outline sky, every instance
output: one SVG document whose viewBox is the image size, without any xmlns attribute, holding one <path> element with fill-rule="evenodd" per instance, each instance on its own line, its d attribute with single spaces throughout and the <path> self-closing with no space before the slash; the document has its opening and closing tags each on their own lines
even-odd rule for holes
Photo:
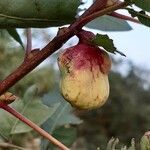
<svg viewBox="0 0 150 150">
<path fill-rule="evenodd" d="M 114 41 L 115 45 L 118 49 L 118 50 L 123 52 L 127 57 L 126 58 L 122 58 L 124 61 L 129 60 L 133 61 L 133 62 L 135 65 L 149 69 L 150 69 L 150 32 L 150 28 L 147 27 L 143 25 L 141 25 L 128 21 L 128 22 L 131 26 L 133 29 L 134 30 L 123 32 L 105 32 L 99 31 L 99 33 L 106 34 L 108 34 Z M 86 0 L 87 3 L 86 3 L 85 7 L 89 7 L 91 5 L 91 1 L 93 0 Z M 127 16 L 128 14 L 126 11 L 122 10 L 119 11 Z M 136 10 L 140 10 L 137 7 L 133 6 Z M 114 56 L 118 58 L 121 57 L 119 56 L 121 55 Z M 95 34 L 97 31 L 96 29 L 96 31 Z"/>
<path fill-rule="evenodd" d="M 114 40 L 115 45 L 118 49 L 118 50 L 123 52 L 126 56 L 127 57 L 121 58 L 125 60 L 127 59 L 131 60 L 137 65 L 141 67 L 143 66 L 149 69 L 150 69 L 150 28 L 149 28 L 145 26 L 129 22 L 130 25 L 132 26 L 133 30 L 125 32 L 101 32 L 107 34 Z M 118 57 L 120 57 L 120 55 L 115 56 Z"/>
</svg>

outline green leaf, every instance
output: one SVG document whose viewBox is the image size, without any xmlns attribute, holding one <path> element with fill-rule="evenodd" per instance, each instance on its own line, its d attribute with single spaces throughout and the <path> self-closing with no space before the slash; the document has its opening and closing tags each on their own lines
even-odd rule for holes
<svg viewBox="0 0 150 150">
<path fill-rule="evenodd" d="M 75 19 L 76 12 L 79 5 L 80 5 L 80 1 L 78 0 L 30 0 L 3 0 L 5 1 L 0 1 L 0 28 L 7 28 L 12 27 L 14 28 L 21 27 L 25 28 L 30 27 L 46 27 L 59 26 L 70 23 Z"/>
<path fill-rule="evenodd" d="M 15 41 L 16 40 L 22 47 L 24 49 L 23 43 L 20 36 L 15 28 L 11 28 L 7 29 L 7 30 L 10 35 L 11 37 L 12 35 L 12 39 L 13 37 Z"/>
<path fill-rule="evenodd" d="M 68 124 L 80 124 L 82 121 L 73 114 L 73 110 L 70 104 L 60 95 L 58 87 L 57 89 L 56 87 L 53 91 L 46 95 L 45 96 L 43 99 L 44 103 L 45 104 L 49 106 L 55 105 L 55 103 L 60 103 L 59 107 L 57 109 L 53 115 L 42 125 L 44 127 L 42 128 L 48 129 L 48 132 L 51 133 L 53 132 L 56 127 Z"/>
<path fill-rule="evenodd" d="M 148 136 L 146 135 L 145 135 L 141 138 L 140 145 L 141 150 L 149 150 L 150 148 L 150 140 Z"/>
<path fill-rule="evenodd" d="M 122 52 L 118 51 L 114 45 L 113 40 L 108 37 L 108 35 L 97 34 L 94 40 L 92 41 L 95 45 L 103 47 L 105 50 L 111 53 L 114 53 L 115 55 L 116 52 L 123 56 L 125 56 Z"/>
<path fill-rule="evenodd" d="M 150 0 L 132 0 L 136 6 L 137 6 L 141 8 L 146 11 L 149 11 L 150 13 Z"/>
<path fill-rule="evenodd" d="M 59 107 L 57 109 L 53 115 L 42 125 L 42 128 L 48 132 L 49 133 L 53 133 L 54 130 L 58 127 L 63 126 L 61 125 L 76 124 L 80 124 L 82 121 L 73 114 L 73 110 L 70 104 L 64 100 L 60 93 L 59 92 L 59 88 L 57 87 L 55 87 L 53 91 L 48 94 L 44 96 L 43 100 L 44 104 L 46 104 L 48 106 L 54 105 L 56 103 L 60 103 Z M 46 149 L 46 146 L 47 148 L 49 142 L 45 139 L 42 139 L 41 145 L 41 149 Z"/>
<path fill-rule="evenodd" d="M 21 101 L 18 101 L 18 102 L 17 106 L 20 111 L 20 107 L 21 108 L 23 109 L 19 112 L 23 115 L 32 121 L 36 124 L 40 126 L 41 125 L 54 113 L 59 105 L 60 104 L 57 104 L 54 106 L 50 108 L 45 105 L 44 106 L 40 100 L 29 100 L 31 101 L 24 106 Z M 11 134 L 15 134 L 28 132 L 32 130 L 32 128 L 31 128 L 22 122 L 17 119 L 18 120 L 14 119 L 16 120 L 13 126 L 12 125 Z"/>
<path fill-rule="evenodd" d="M 150 27 L 150 16 L 149 16 L 143 11 L 138 12 L 132 9 L 127 8 L 128 12 L 133 16 L 131 17 L 138 17 L 139 21 L 143 24 L 149 27 Z"/>
<path fill-rule="evenodd" d="M 28 88 L 24 94 L 23 98 L 23 102 L 26 103 L 28 103 L 31 99 L 35 99 L 37 96 L 38 89 L 37 85 L 33 84 L 35 85 L 33 85 L 29 87 Z"/>
<path fill-rule="evenodd" d="M 104 16 L 100 17 L 92 21 L 85 26 L 87 27 L 100 30 L 105 31 L 128 31 L 132 29 L 131 27 L 127 22 L 127 21 L 120 19 L 110 16 Z"/>
<path fill-rule="evenodd" d="M 57 139 L 63 143 L 68 146 L 71 146 L 75 140 L 76 136 L 77 136 L 76 133 L 76 129 L 72 127 L 68 127 L 70 126 L 66 127 L 60 127 L 55 130 L 53 134 L 53 136 L 57 138 Z"/>
<path fill-rule="evenodd" d="M 29 119 L 35 123 L 40 126 L 41 125 L 51 116 L 53 115 L 53 113 L 58 109 L 56 108 L 60 105 L 58 103 L 53 106 L 54 107 L 49 107 L 43 104 L 39 98 L 37 97 L 36 99 L 32 99 L 28 100 L 25 104 L 23 100 L 16 100 L 16 101 L 10 106 L 16 109 L 19 112 Z M 2 110 L 0 110 L 0 125 L 0 134 L 5 137 L 8 138 L 10 135 L 11 134 L 25 133 L 30 131 L 33 129 L 28 126 L 20 121 L 10 114 Z"/>
</svg>

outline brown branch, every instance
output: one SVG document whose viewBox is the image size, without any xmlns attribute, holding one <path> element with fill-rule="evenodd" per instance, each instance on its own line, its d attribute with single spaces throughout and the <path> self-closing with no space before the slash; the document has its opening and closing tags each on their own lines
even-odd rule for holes
<svg viewBox="0 0 150 150">
<path fill-rule="evenodd" d="M 103 9 L 106 5 L 108 0 L 96 0 L 96 2 L 92 4 L 90 8 L 85 11 L 82 16 L 82 18 L 92 14 L 92 13 Z"/>
<path fill-rule="evenodd" d="M 39 134 L 47 139 L 58 147 L 61 149 L 59 150 L 69 150 L 69 148 L 68 148 L 63 144 L 52 136 L 45 131 L 34 123 L 25 117 L 14 109 L 2 102 L 0 102 L 0 108 L 1 108 L 13 115 L 14 117 L 18 118 L 18 119 L 26 124 L 39 133 Z"/>
<path fill-rule="evenodd" d="M 141 24 L 141 22 L 140 21 L 129 16 L 124 15 L 116 12 L 112 12 L 112 13 L 108 15 L 121 19 L 130 21 L 136 23 Z"/>
<path fill-rule="evenodd" d="M 128 4 L 124 2 L 118 4 L 114 4 L 114 5 L 103 9 L 99 11 L 93 13 L 85 17 L 85 15 L 82 19 L 82 16 L 76 21 L 72 24 L 63 32 L 60 33 L 62 34 L 59 34 L 49 43 L 40 51 L 39 51 L 34 55 L 30 58 L 26 59 L 26 61 L 21 64 L 18 68 L 2 81 L 0 83 L 0 95 L 2 94 L 15 84 L 15 83 L 21 79 L 31 71 L 35 68 L 49 56 L 58 49 L 70 38 L 76 33 L 86 24 L 97 17 L 110 13 L 118 9 L 126 7 Z"/>
<path fill-rule="evenodd" d="M 79 27 L 77 28 L 82 27 L 89 22 L 96 18 L 104 15 L 107 14 L 114 12 L 116 10 L 124 8 L 129 5 L 127 4 L 129 3 L 123 2 L 119 3 L 117 3 L 111 6 L 105 8 L 101 10 L 95 12 L 85 17 L 80 19 L 79 22 Z"/>
</svg>

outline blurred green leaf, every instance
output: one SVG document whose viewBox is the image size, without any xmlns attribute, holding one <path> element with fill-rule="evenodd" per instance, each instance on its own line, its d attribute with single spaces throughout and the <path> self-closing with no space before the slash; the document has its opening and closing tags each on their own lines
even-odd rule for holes
<svg viewBox="0 0 150 150">
<path fill-rule="evenodd" d="M 128 12 L 134 17 L 138 17 L 139 21 L 143 24 L 149 27 L 150 27 L 150 16 L 149 16 L 143 11 L 138 12 L 132 9 L 127 8 Z"/>
<path fill-rule="evenodd" d="M 141 8 L 146 11 L 149 11 L 150 13 L 150 0 L 132 0 L 136 6 L 137 6 Z"/>
<path fill-rule="evenodd" d="M 3 1 L 0 1 L 0 28 L 4 28 L 13 27 L 13 28 L 20 27 L 47 27 L 58 26 L 70 23 L 75 19 L 76 12 L 79 5 L 80 5 L 80 1 L 78 0 L 35 0 L 37 1 L 31 0 L 21 0 L 23 1 L 17 0 L 7 0 Z"/>
<path fill-rule="evenodd" d="M 10 35 L 11 37 L 12 35 L 12 39 L 13 37 L 15 41 L 16 40 L 22 47 L 24 50 L 24 46 L 23 43 L 19 34 L 15 28 L 11 28 L 7 29 L 7 30 Z"/>
<path fill-rule="evenodd" d="M 105 31 L 128 31 L 132 29 L 131 27 L 127 22 L 127 21 L 120 19 L 110 16 L 104 16 L 100 17 L 92 21 L 86 25 L 86 27 L 100 30 Z"/>
<path fill-rule="evenodd" d="M 67 102 L 66 101 L 60 94 L 59 89 L 57 86 L 53 91 L 48 94 L 44 96 L 43 100 L 44 104 L 48 105 L 46 106 L 51 106 L 57 103 L 60 103 L 59 107 L 57 109 L 53 115 L 47 120 L 43 126 L 44 127 L 48 128 L 49 133 L 52 133 L 55 128 L 59 126 L 61 126 L 67 124 L 80 124 L 82 121 L 73 114 L 73 110 L 70 104 Z"/>
<path fill-rule="evenodd" d="M 22 102 L 20 101 L 19 100 L 17 106 L 15 106 L 16 110 L 18 107 L 19 111 L 21 107 L 22 108 L 22 112 L 21 110 L 20 113 L 35 123 L 40 126 L 41 125 L 55 112 L 59 104 L 57 104 L 54 106 L 50 108 L 42 104 L 43 103 L 39 100 L 30 100 L 30 102 L 25 105 L 22 105 Z M 11 132 L 11 134 L 15 134 L 28 132 L 32 130 L 31 128 L 22 122 L 18 120 L 17 119 L 12 127 Z"/>
<path fill-rule="evenodd" d="M 60 127 L 54 130 L 53 134 L 52 135 L 57 139 L 67 146 L 70 147 L 76 139 L 77 137 L 77 135 L 76 128 L 72 127 L 67 127 L 61 126 L 63 127 Z M 53 150 L 58 150 L 55 145 L 53 145 L 50 143 L 49 142 L 47 148 L 44 149 L 48 149 Z"/>
<path fill-rule="evenodd" d="M 38 96 L 34 99 L 29 99 L 28 102 L 24 103 L 23 100 L 16 100 L 11 106 L 14 108 L 23 115 L 35 123 L 40 126 L 42 124 L 56 111 L 59 105 L 58 103 L 53 106 L 54 107 L 49 107 L 43 104 Z M 0 132 L 4 137 L 8 137 L 11 134 L 25 133 L 31 131 L 32 129 L 28 126 L 20 121 L 10 114 L 2 110 L 0 110 L 0 124 L 1 124 L 0 128 Z"/>
<path fill-rule="evenodd" d="M 26 92 L 24 94 L 23 98 L 23 102 L 26 103 L 27 103 L 33 99 L 37 96 L 38 88 L 36 84 L 35 84 L 31 86 L 26 90 Z"/>
<path fill-rule="evenodd" d="M 53 133 L 54 130 L 58 127 L 68 124 L 80 124 L 82 121 L 73 114 L 73 110 L 70 104 L 64 100 L 62 96 L 60 95 L 59 88 L 56 86 L 50 93 L 45 95 L 43 99 L 44 104 L 48 105 L 46 106 L 51 106 L 55 104 L 56 103 L 60 103 L 59 107 L 57 109 L 53 115 L 42 125 L 42 128 L 48 132 L 49 133 Z M 49 142 L 45 139 L 42 139 L 41 145 L 41 149 L 45 149 L 48 145 Z"/>
<path fill-rule="evenodd" d="M 150 138 L 147 136 L 145 135 L 141 138 L 140 145 L 141 150 L 149 150 L 150 148 Z"/>
<path fill-rule="evenodd" d="M 95 38 L 92 42 L 96 45 L 101 46 L 107 51 L 115 54 L 116 52 L 122 55 L 123 56 L 125 56 L 122 52 L 118 51 L 114 45 L 113 40 L 108 37 L 108 35 L 97 34 Z"/>
</svg>

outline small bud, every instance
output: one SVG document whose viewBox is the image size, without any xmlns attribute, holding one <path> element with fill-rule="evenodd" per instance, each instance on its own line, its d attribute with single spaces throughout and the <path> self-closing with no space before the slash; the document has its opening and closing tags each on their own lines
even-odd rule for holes
<svg viewBox="0 0 150 150">
<path fill-rule="evenodd" d="M 5 102 L 3 103 L 9 104 L 15 101 L 17 97 L 11 93 L 9 92 L 8 92 L 4 93 L 4 94 L 0 96 L 0 102 Z"/>
</svg>

